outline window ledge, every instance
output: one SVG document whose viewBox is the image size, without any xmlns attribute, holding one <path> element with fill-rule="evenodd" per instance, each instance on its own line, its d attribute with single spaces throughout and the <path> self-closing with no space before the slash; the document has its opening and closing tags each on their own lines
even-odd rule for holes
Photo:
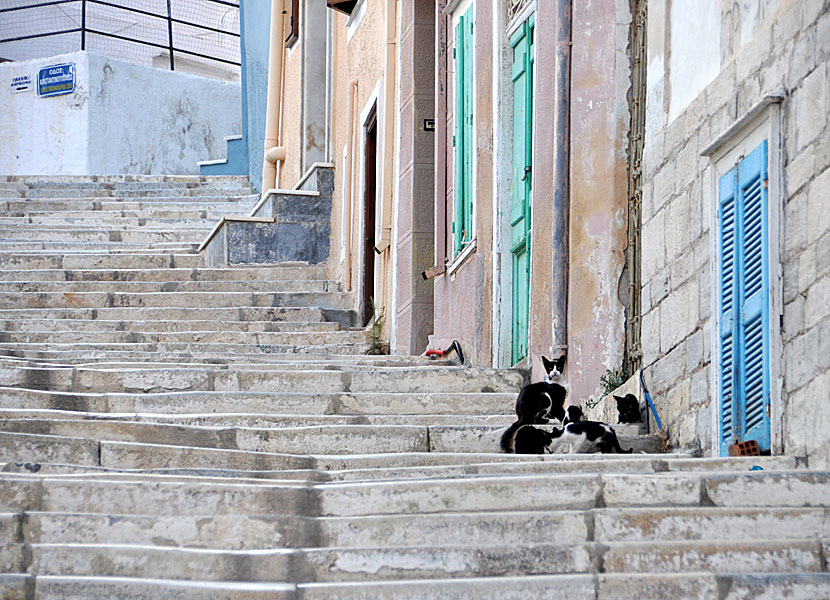
<svg viewBox="0 0 830 600">
<path fill-rule="evenodd" d="M 447 268 L 447 275 L 452 276 L 462 265 L 466 263 L 470 256 L 476 252 L 477 244 L 476 239 L 473 239 L 452 261 Z"/>
</svg>

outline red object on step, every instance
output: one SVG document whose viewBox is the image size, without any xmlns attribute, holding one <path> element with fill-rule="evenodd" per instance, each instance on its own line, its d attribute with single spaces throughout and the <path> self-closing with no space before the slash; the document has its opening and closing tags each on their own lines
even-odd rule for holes
<svg viewBox="0 0 830 600">
<path fill-rule="evenodd" d="M 739 456 L 760 456 L 760 449 L 756 440 L 748 440 L 750 441 L 740 442 L 730 445 L 728 449 L 728 453 L 730 457 Z"/>
<path fill-rule="evenodd" d="M 425 354 L 427 356 L 445 356 L 451 352 L 451 351 L 455 350 L 460 360 L 460 364 L 464 365 L 464 356 L 461 347 L 460 343 L 455 339 L 448 348 L 444 350 L 434 350 L 436 349 L 427 350 Z"/>
</svg>

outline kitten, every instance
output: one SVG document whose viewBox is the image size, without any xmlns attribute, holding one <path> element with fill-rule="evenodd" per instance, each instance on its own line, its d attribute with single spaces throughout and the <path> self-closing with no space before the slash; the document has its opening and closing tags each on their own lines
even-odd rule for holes
<svg viewBox="0 0 830 600">
<path fill-rule="evenodd" d="M 564 404 L 567 392 L 561 373 L 564 363 L 564 357 L 552 362 L 543 356 L 542 361 L 546 372 L 545 381 L 525 385 L 520 391 L 516 403 L 517 421 L 512 424 L 501 437 L 500 443 L 501 451 L 509 453 L 514 452 L 514 440 L 516 433 L 523 425 L 547 423 L 551 417 L 561 421 L 565 418 Z"/>
<path fill-rule="evenodd" d="M 584 420 L 584 414 L 579 406 L 572 405 L 567 408 L 565 416 L 562 422 L 564 426 L 569 423 L 578 422 Z"/>
<path fill-rule="evenodd" d="M 552 433 L 542 429 L 536 428 L 530 425 L 522 425 L 516 432 L 514 440 L 515 454 L 543 454 L 546 450 L 550 453 L 550 447 L 556 436 Z"/>
<path fill-rule="evenodd" d="M 634 395 L 630 393 L 623 397 L 617 396 L 613 396 L 616 401 L 619 415 L 618 423 L 636 423 L 641 422 L 641 418 L 640 405 L 638 399 Z"/>
<path fill-rule="evenodd" d="M 632 453 L 633 449 L 624 450 L 620 446 L 615 431 L 608 425 L 599 421 L 582 421 L 569 423 L 560 430 L 552 431 L 556 442 L 549 445 L 549 451 L 553 452 L 559 446 L 567 443 L 570 447 L 570 453 L 578 453 L 589 452 L 595 448 L 602 453 L 610 453 L 614 451 L 618 453 Z"/>
</svg>

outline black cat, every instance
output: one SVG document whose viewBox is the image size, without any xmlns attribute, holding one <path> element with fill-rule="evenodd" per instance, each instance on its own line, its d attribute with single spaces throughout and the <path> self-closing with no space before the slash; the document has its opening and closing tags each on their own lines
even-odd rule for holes
<svg viewBox="0 0 830 600">
<path fill-rule="evenodd" d="M 641 422 L 641 418 L 640 405 L 637 397 L 630 393 L 623 397 L 617 396 L 613 396 L 616 401 L 619 415 L 618 423 L 636 423 Z"/>
<path fill-rule="evenodd" d="M 517 431 L 524 425 L 548 423 L 551 417 L 561 421 L 565 418 L 564 404 L 567 392 L 561 373 L 565 361 L 564 357 L 552 362 L 543 356 L 542 361 L 546 372 L 545 381 L 525 385 L 520 391 L 516 403 L 517 421 L 510 426 L 501 437 L 500 446 L 503 452 L 511 453 L 515 451 L 514 440 Z"/>
<path fill-rule="evenodd" d="M 545 430 L 536 428 L 530 425 L 522 425 L 516 432 L 514 439 L 515 454 L 543 454 L 546 450 L 550 453 L 550 447 L 556 436 L 552 433 Z"/>
</svg>

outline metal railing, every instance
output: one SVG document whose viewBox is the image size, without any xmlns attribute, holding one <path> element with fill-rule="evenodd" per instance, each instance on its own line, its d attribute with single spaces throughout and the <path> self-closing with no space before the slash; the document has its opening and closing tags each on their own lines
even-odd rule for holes
<svg viewBox="0 0 830 600">
<path fill-rule="evenodd" d="M 166 65 L 171 70 L 183 70 L 212 76 L 211 71 L 223 72 L 221 77 L 238 76 L 240 64 L 239 0 L 123 0 L 116 2 L 101 0 L 2 0 L 0 7 L 0 58 L 22 60 L 81 50 L 87 50 L 141 64 Z M 57 43 L 45 43 L 46 39 Z"/>
</svg>

